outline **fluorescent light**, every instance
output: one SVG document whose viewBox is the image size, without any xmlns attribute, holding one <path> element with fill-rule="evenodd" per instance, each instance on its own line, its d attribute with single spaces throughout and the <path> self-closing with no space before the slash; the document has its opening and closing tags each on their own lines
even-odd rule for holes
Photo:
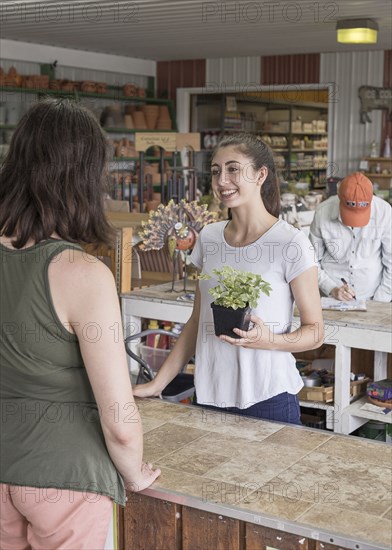
<svg viewBox="0 0 392 550">
<path fill-rule="evenodd" d="M 376 44 L 377 40 L 378 26 L 377 22 L 371 19 L 351 19 L 345 20 L 337 21 L 336 30 L 337 28 L 337 40 L 339 43 L 360 44 Z"/>
</svg>

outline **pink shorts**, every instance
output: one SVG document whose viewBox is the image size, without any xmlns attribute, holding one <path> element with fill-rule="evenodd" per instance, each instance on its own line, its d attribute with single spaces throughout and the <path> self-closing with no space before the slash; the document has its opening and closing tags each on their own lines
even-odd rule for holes
<svg viewBox="0 0 392 550">
<path fill-rule="evenodd" d="M 93 493 L 81 492 L 49 488 L 38 488 L 0 484 L 1 501 L 0 512 L 0 550 L 76 550 L 99 550 L 104 548 L 113 509 L 112 500 L 108 497 Z"/>
</svg>

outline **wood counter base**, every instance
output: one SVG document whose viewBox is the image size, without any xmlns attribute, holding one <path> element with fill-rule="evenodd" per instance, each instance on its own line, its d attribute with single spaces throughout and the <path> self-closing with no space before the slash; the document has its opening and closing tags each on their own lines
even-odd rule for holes
<svg viewBox="0 0 392 550">
<path fill-rule="evenodd" d="M 126 509 L 122 509 L 124 530 L 123 550 L 129 550 L 308 550 L 342 550 L 346 547 L 318 541 L 297 535 L 208 512 L 138 494 L 129 495 L 129 500 Z"/>
</svg>

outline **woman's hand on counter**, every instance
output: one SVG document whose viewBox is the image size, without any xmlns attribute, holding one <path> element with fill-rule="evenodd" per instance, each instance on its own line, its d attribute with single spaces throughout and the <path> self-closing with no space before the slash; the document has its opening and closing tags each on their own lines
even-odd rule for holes
<svg viewBox="0 0 392 550">
<path fill-rule="evenodd" d="M 157 478 L 161 474 L 161 470 L 159 468 L 153 469 L 152 463 L 143 463 L 142 466 L 140 476 L 137 480 L 125 481 L 125 485 L 127 490 L 133 492 L 138 492 L 143 490 L 150 486 Z"/>
<path fill-rule="evenodd" d="M 158 388 L 154 379 L 153 381 L 143 384 L 141 384 L 133 386 L 133 392 L 134 396 L 139 397 L 157 397 L 159 396 L 161 392 L 160 388 Z"/>
</svg>

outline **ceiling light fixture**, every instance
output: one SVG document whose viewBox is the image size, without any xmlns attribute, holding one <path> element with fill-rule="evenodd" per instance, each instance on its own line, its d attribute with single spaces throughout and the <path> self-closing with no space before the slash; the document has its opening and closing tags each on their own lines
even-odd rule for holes
<svg viewBox="0 0 392 550">
<path fill-rule="evenodd" d="M 368 18 L 362 19 L 350 19 L 337 21 L 336 30 L 337 28 L 337 40 L 339 43 L 356 44 L 376 44 L 377 42 L 378 25 L 376 21 Z"/>
</svg>

